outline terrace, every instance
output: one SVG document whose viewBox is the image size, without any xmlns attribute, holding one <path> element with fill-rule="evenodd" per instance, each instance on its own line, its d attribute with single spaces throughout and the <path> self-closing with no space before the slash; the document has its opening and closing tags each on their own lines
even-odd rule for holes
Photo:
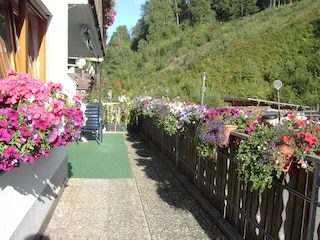
<svg viewBox="0 0 320 240">
<path fill-rule="evenodd" d="M 305 171 L 296 167 L 273 182 L 273 187 L 260 194 L 256 191 L 250 191 L 238 177 L 237 165 L 238 161 L 236 154 L 241 140 L 246 139 L 248 135 L 234 131 L 230 134 L 229 146 L 217 148 L 217 159 L 204 158 L 199 156 L 196 149 L 194 129 L 168 134 L 163 127 L 156 123 L 156 117 L 139 117 L 139 124 L 134 132 L 122 133 L 108 133 L 107 136 L 118 135 L 124 136 L 129 162 L 134 179 L 125 176 L 121 185 L 117 185 L 114 178 L 105 182 L 97 179 L 97 184 L 104 185 L 101 189 L 96 187 L 95 182 L 85 183 L 87 190 L 71 176 L 70 183 L 70 188 L 81 190 L 74 196 L 72 201 L 82 198 L 86 199 L 84 192 L 91 196 L 95 196 L 95 201 L 104 211 L 99 211 L 99 220 L 102 216 L 104 233 L 112 239 L 125 238 L 137 239 L 172 238 L 185 239 L 185 237 L 207 239 L 317 239 L 320 219 L 318 198 L 319 194 L 319 170 L 320 158 L 316 156 L 306 156 L 307 160 L 315 164 L 315 171 Z M 103 167 L 92 162 L 93 157 L 92 152 L 103 151 L 105 155 L 110 154 L 118 148 L 115 141 L 105 138 L 104 144 L 109 144 L 110 153 L 104 146 L 99 147 L 97 143 L 90 150 L 90 165 L 97 169 L 103 169 Z M 87 216 L 86 207 L 76 207 L 79 203 L 70 202 L 70 198 L 75 194 L 69 192 L 61 201 L 62 207 L 66 203 L 81 210 Z M 85 230 L 87 226 L 94 226 L 96 222 L 89 217 L 85 218 L 88 225 L 73 226 L 83 228 L 82 234 L 94 234 Z M 51 238 L 56 234 L 54 225 L 49 225 L 46 233 Z M 63 210 L 58 204 L 56 216 L 52 221 L 58 223 Z M 67 234 L 76 234 L 77 230 L 73 229 L 72 233 L 59 229 Z M 132 228 L 140 236 L 133 235 Z M 69 151 L 69 157 L 72 162 L 72 153 Z M 72 171 L 76 169 L 76 165 L 72 165 Z M 82 203 L 87 204 L 91 202 L 83 200 Z M 82 168 L 89 168 L 86 163 Z M 115 155 L 113 159 L 121 159 Z M 125 217 L 127 223 L 122 223 Z M 79 143 L 83 146 L 88 143 Z M 179 184 L 179 190 L 175 189 Z M 67 225 L 72 221 L 71 217 Z M 90 206 L 94 208 L 99 206 Z"/>
</svg>

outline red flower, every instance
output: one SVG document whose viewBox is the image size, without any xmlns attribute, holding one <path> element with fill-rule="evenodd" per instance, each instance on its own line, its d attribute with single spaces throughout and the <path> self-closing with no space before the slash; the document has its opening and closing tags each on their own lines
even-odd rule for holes
<svg viewBox="0 0 320 240">
<path fill-rule="evenodd" d="M 291 121 L 292 120 L 296 119 L 296 115 L 292 114 L 289 114 L 288 117 Z"/>
<path fill-rule="evenodd" d="M 298 132 L 297 135 L 298 139 L 299 138 L 305 137 L 305 133 L 303 132 Z"/>
<path fill-rule="evenodd" d="M 313 149 L 313 146 L 306 146 L 305 149 L 306 152 L 308 152 Z"/>
<path fill-rule="evenodd" d="M 118 81 L 117 80 L 115 85 L 118 87 L 121 87 L 121 83 Z"/>
<path fill-rule="evenodd" d="M 313 131 L 316 132 L 320 132 L 320 128 L 314 128 Z"/>
<path fill-rule="evenodd" d="M 316 144 L 318 143 L 318 139 L 317 137 L 312 135 L 312 134 L 308 132 L 306 133 L 305 134 L 305 140 L 310 144 Z"/>
<path fill-rule="evenodd" d="M 284 143 L 288 144 L 289 143 L 292 141 L 292 137 L 288 136 L 284 136 L 283 139 Z"/>
<path fill-rule="evenodd" d="M 307 120 L 298 120 L 297 122 L 298 126 L 303 127 L 305 127 L 307 124 Z"/>
</svg>

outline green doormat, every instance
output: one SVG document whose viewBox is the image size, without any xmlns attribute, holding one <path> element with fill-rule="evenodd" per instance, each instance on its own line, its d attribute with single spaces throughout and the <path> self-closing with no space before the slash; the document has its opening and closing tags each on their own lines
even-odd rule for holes
<svg viewBox="0 0 320 240">
<path fill-rule="evenodd" d="M 104 134 L 101 146 L 97 143 L 97 141 L 89 137 L 86 141 L 81 141 L 77 144 L 73 143 L 69 145 L 68 155 L 69 165 L 69 177 L 74 178 L 93 178 L 100 179 L 127 178 L 133 178 L 130 166 L 126 147 L 123 134 Z"/>
</svg>

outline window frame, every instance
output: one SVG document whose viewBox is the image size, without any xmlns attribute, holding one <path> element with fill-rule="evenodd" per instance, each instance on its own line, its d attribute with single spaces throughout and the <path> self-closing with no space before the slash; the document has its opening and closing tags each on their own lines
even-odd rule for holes
<svg viewBox="0 0 320 240">
<path fill-rule="evenodd" d="M 11 1 L 5 0 L 0 0 L 1 11 L 0 13 L 6 18 L 6 26 L 8 39 L 7 39 L 9 48 L 8 51 L 8 60 L 10 68 L 18 72 L 27 73 L 31 77 L 40 79 L 44 82 L 46 82 L 46 34 L 48 19 L 52 16 L 48 10 L 41 1 L 37 0 L 26 1 L 24 0 L 19 0 L 14 6 Z M 30 24 L 33 22 L 38 24 Z M 0 64 L 4 65 L 1 61 Z M 6 76 L 0 76 L 1 78 Z"/>
</svg>

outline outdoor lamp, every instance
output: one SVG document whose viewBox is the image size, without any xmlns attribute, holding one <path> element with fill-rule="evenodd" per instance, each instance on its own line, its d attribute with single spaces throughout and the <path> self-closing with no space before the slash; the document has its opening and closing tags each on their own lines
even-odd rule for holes
<svg viewBox="0 0 320 240">
<path fill-rule="evenodd" d="M 206 85 L 205 84 L 207 72 L 203 72 L 202 74 L 203 76 L 203 81 L 202 90 L 201 105 L 203 105 L 204 101 L 204 93 L 206 89 Z"/>
<path fill-rule="evenodd" d="M 78 60 L 77 58 L 75 62 L 77 66 L 77 67 L 82 68 L 86 65 L 86 59 L 84 58 L 78 58 Z"/>
<path fill-rule="evenodd" d="M 280 89 L 282 86 L 283 85 L 281 80 L 275 80 L 273 84 L 274 88 L 277 90 L 278 104 L 278 124 L 280 124 Z"/>
</svg>

